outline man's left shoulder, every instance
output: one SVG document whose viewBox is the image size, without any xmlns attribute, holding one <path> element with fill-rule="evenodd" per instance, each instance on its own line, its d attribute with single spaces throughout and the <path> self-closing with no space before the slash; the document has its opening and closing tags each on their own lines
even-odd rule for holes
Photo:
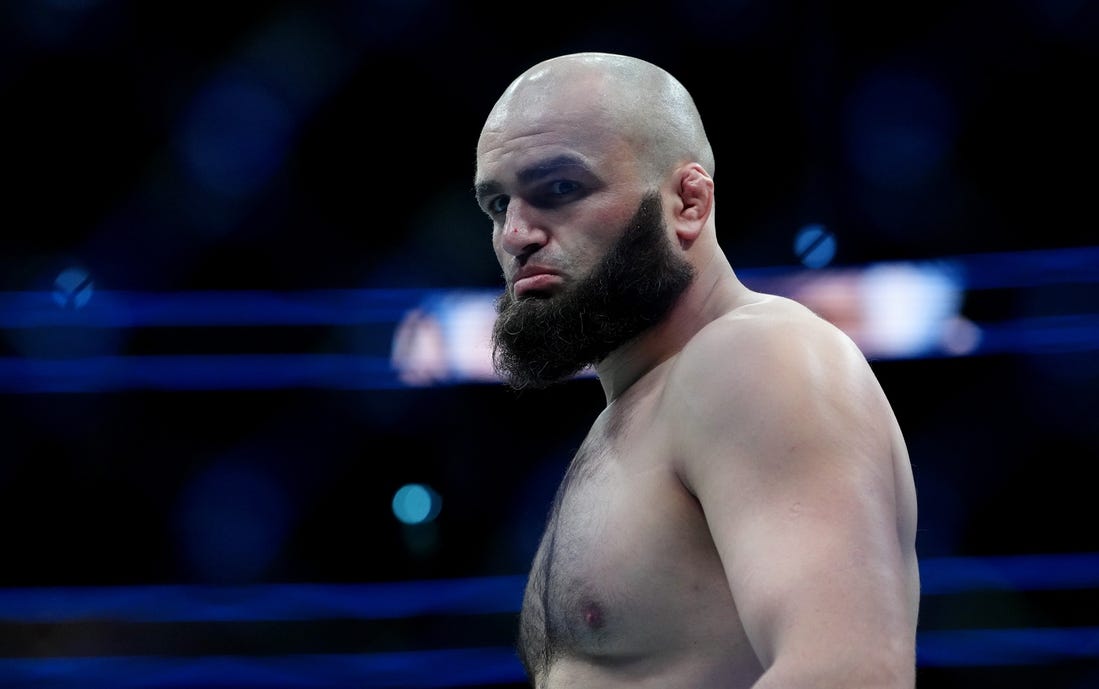
<svg viewBox="0 0 1099 689">
<path fill-rule="evenodd" d="M 684 373 L 703 373 L 708 368 L 712 374 L 715 369 L 736 370 L 743 374 L 774 374 L 776 369 L 790 370 L 824 361 L 852 360 L 865 363 L 864 355 L 847 333 L 798 302 L 781 296 L 764 295 L 759 299 L 732 310 L 702 327 L 683 349 L 680 357 Z"/>
<path fill-rule="evenodd" d="M 806 413 L 808 407 L 819 401 L 846 399 L 846 403 L 876 405 L 880 390 L 876 377 L 863 353 L 849 336 L 839 328 L 798 303 L 782 297 L 774 297 L 734 310 L 707 324 L 684 347 L 669 371 L 664 398 L 668 414 L 700 412 L 726 417 L 735 410 L 737 419 L 749 424 L 758 416 L 784 416 Z"/>
</svg>

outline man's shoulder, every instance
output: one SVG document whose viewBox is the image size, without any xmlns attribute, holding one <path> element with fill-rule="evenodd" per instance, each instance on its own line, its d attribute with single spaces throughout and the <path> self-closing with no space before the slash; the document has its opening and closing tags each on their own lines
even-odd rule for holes
<svg viewBox="0 0 1099 689">
<path fill-rule="evenodd" d="M 761 294 L 756 298 L 730 310 L 701 328 L 683 349 L 682 354 L 687 361 L 694 358 L 726 360 L 733 354 L 749 357 L 746 361 L 766 362 L 775 352 L 789 354 L 802 347 L 812 350 L 851 349 L 855 344 L 842 330 L 797 301 L 782 296 Z"/>
<path fill-rule="evenodd" d="M 683 349 L 668 374 L 662 410 L 672 422 L 682 446 L 697 449 L 700 443 L 730 444 L 743 442 L 747 438 L 780 444 L 792 419 L 810 426 L 849 428 L 869 418 L 883 419 L 887 408 L 881 404 L 880 387 L 862 351 L 844 331 L 797 302 L 778 296 L 763 298 L 732 310 L 703 327 Z"/>
<path fill-rule="evenodd" d="M 754 299 L 729 311 L 701 328 L 681 350 L 669 372 L 667 387 L 681 396 L 685 394 L 709 399 L 715 403 L 747 402 L 749 397 L 789 394 L 793 391 L 833 386 L 843 380 L 862 379 L 870 372 L 864 355 L 851 338 L 841 329 L 796 301 L 777 295 L 760 295 Z"/>
</svg>

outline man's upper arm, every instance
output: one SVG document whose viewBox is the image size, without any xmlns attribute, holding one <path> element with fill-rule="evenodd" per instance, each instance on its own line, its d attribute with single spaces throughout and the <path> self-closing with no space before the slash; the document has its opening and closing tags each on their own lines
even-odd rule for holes
<svg viewBox="0 0 1099 689">
<path fill-rule="evenodd" d="M 677 461 L 683 481 L 701 502 L 746 633 L 775 686 L 828 686 L 831 679 L 845 686 L 911 686 L 914 669 L 914 622 L 910 599 L 908 544 L 900 542 L 893 454 L 893 417 L 870 368 L 851 342 L 827 323 L 808 320 L 778 328 L 757 322 L 722 324 L 693 343 L 676 375 Z"/>
</svg>

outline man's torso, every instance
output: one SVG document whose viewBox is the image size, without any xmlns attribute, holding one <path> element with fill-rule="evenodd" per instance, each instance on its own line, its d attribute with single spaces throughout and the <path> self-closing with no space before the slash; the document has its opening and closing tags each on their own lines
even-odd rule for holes
<svg viewBox="0 0 1099 689">
<path fill-rule="evenodd" d="M 633 390 L 607 409 L 592 428 L 562 481 L 530 574 L 520 624 L 520 651 L 536 686 L 639 687 L 650 681 L 660 687 L 749 686 L 761 671 L 742 630 L 716 550 L 710 538 L 700 506 L 675 476 L 665 448 L 666 433 L 655 413 L 658 393 Z M 652 379 L 637 388 L 659 389 Z M 658 369 L 648 375 L 665 375 Z"/>
<path fill-rule="evenodd" d="M 649 372 L 600 415 L 573 460 L 559 488 L 528 581 L 520 620 L 519 651 L 537 689 L 638 687 L 739 689 L 752 686 L 763 670 L 745 634 L 701 506 L 677 477 L 670 441 L 677 411 L 660 408 L 660 399 L 675 357 Z M 901 542 L 911 542 L 915 527 L 915 494 L 904 440 L 891 414 L 888 420 L 893 441 L 893 473 Z M 918 606 L 918 576 L 914 552 L 909 554 L 912 607 Z"/>
</svg>

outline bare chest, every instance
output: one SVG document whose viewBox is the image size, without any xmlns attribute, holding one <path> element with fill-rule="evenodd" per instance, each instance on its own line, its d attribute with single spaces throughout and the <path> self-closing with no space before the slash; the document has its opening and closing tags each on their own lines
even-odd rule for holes
<svg viewBox="0 0 1099 689">
<path fill-rule="evenodd" d="M 609 434 L 594 428 L 574 459 L 560 486 L 530 572 L 521 615 L 519 649 L 530 676 L 538 677 L 563 658 L 615 663 L 676 653 L 677 647 L 729 640 L 739 626 L 721 567 L 698 504 L 679 482 L 668 459 L 659 455 L 661 444 L 654 430 L 641 427 L 628 434 Z"/>
</svg>

